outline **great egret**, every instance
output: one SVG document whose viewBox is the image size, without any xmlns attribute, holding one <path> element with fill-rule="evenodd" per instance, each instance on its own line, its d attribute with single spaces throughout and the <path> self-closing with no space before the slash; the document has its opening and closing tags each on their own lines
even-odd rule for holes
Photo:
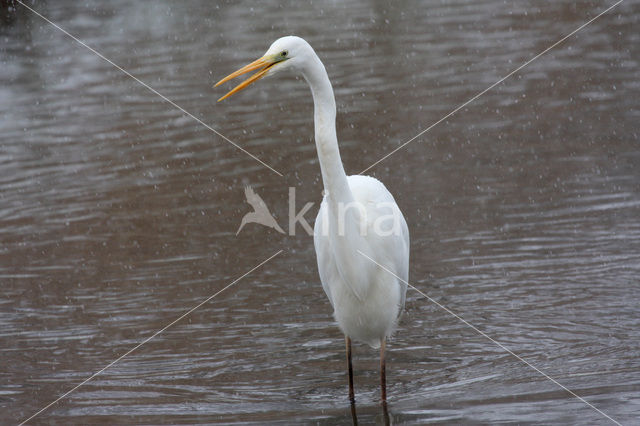
<svg viewBox="0 0 640 426">
<path fill-rule="evenodd" d="M 303 38 L 288 36 L 276 40 L 262 57 L 220 80 L 216 86 L 250 71 L 259 71 L 219 99 L 224 99 L 263 77 L 287 69 L 300 73 L 309 84 L 314 102 L 315 139 L 324 187 L 324 195 L 314 228 L 314 241 L 320 278 L 325 292 L 334 310 L 334 317 L 345 336 L 350 400 L 354 402 L 353 373 L 351 358 L 351 339 L 363 342 L 380 349 L 381 400 L 386 407 L 385 342 L 394 330 L 404 306 L 407 286 L 409 258 L 409 234 L 406 222 L 393 197 L 383 184 L 375 178 L 357 175 L 347 177 L 341 161 L 335 128 L 336 106 L 332 87 L 324 66 L 311 46 Z"/>
</svg>

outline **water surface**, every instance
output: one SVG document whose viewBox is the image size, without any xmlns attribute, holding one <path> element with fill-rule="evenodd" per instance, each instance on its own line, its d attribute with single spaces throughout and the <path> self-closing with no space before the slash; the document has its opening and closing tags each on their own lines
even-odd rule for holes
<svg viewBox="0 0 640 426">
<path fill-rule="evenodd" d="M 312 104 L 305 82 L 287 75 L 267 80 L 219 105 L 215 101 L 224 91 L 210 87 L 218 79 L 262 54 L 274 38 L 291 33 L 306 37 L 324 60 L 336 93 L 342 156 L 347 172 L 356 174 L 605 8 L 602 2 L 412 2 L 393 6 L 381 1 L 273 3 L 118 2 L 36 2 L 34 8 L 282 173 L 279 177 L 21 6 L 3 6 L 0 34 L 0 405 L 3 423 L 15 423 L 29 416 L 279 250 L 284 252 L 35 418 L 33 423 L 348 423 L 352 420 L 347 400 L 343 341 L 319 282 L 311 239 L 299 225 L 293 237 L 251 224 L 235 235 L 243 215 L 249 211 L 242 188 L 251 183 L 286 230 L 289 186 L 296 188 L 296 206 L 316 203 L 306 217 L 313 221 L 322 189 L 313 139 Z M 412 238 L 411 283 L 618 421 L 632 425 L 640 416 L 640 159 L 639 6 L 626 2 L 369 171 L 388 186 L 407 218 Z M 402 323 L 388 350 L 389 415 L 394 423 L 608 423 L 606 418 L 411 289 Z M 384 421 L 378 402 L 377 352 L 364 345 L 354 346 L 358 420 L 365 424 Z"/>
</svg>

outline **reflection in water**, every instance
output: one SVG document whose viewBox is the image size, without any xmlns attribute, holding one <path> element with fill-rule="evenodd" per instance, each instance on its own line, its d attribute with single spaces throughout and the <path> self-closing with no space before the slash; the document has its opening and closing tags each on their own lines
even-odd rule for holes
<svg viewBox="0 0 640 426">
<path fill-rule="evenodd" d="M 352 418 L 352 424 L 355 426 L 359 425 L 358 424 L 356 406 L 355 399 L 350 399 L 350 406 Z"/>
<path fill-rule="evenodd" d="M 267 48 L 269 41 L 289 32 L 307 37 L 324 61 L 336 91 L 342 157 L 348 172 L 360 171 L 603 9 L 597 2 L 507 4 L 495 1 L 389 5 L 384 2 L 253 4 L 194 2 L 54 2 L 34 4 L 38 10 L 286 175 L 278 177 L 24 9 L 2 6 L 0 26 L 0 286 L 1 410 L 9 421 L 24 419 L 282 247 L 285 253 L 188 317 L 41 415 L 44 423 L 348 422 L 352 419 L 345 392 L 342 344 L 317 277 L 311 239 L 300 231 L 293 237 L 253 225 L 234 235 L 247 209 L 243 189 L 249 183 L 260 194 L 279 223 L 286 223 L 288 186 L 297 187 L 298 206 L 320 200 L 321 181 L 312 138 L 312 108 L 305 83 L 283 76 L 226 105 L 216 105 L 212 83 Z M 634 2 L 625 3 L 372 170 L 387 186 L 406 215 L 412 235 L 411 283 L 624 424 L 640 417 L 638 278 L 640 271 L 640 183 L 638 51 L 635 28 L 639 9 Z M 395 423 L 530 422 L 603 423 L 601 416 L 418 295 L 409 292 L 404 320 L 389 348 L 389 416 Z M 375 351 L 354 346 L 359 422 L 381 422 Z"/>
</svg>

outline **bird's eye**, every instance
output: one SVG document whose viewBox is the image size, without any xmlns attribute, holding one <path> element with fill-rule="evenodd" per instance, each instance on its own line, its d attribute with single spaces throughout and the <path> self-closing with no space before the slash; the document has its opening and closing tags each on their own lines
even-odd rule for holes
<svg viewBox="0 0 640 426">
<path fill-rule="evenodd" d="M 286 50 L 284 51 L 282 51 L 281 54 L 282 57 L 286 57 L 288 53 Z"/>
</svg>

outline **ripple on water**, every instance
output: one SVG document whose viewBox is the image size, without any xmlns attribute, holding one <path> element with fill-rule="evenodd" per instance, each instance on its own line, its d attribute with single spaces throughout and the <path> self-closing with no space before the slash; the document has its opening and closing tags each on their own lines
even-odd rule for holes
<svg viewBox="0 0 640 426">
<path fill-rule="evenodd" d="M 310 40 L 324 60 L 336 92 L 341 153 L 348 174 L 363 170 L 601 10 L 596 2 L 546 4 L 458 1 L 426 6 L 358 2 L 328 6 L 257 4 L 251 8 L 238 4 L 107 2 L 52 2 L 37 9 L 284 175 L 280 177 L 20 7 L 0 29 L 0 99 L 0 347 L 2 351 L 0 405 L 7 419 L 23 420 L 215 293 L 280 248 L 286 252 L 232 286 L 40 415 L 44 423 L 348 423 L 352 418 L 346 401 L 343 340 L 318 280 L 311 238 L 301 233 L 291 238 L 252 224 L 235 236 L 242 215 L 248 211 L 242 187 L 253 184 L 283 226 L 288 212 L 288 186 L 296 187 L 296 208 L 319 200 L 321 182 L 313 140 L 312 105 L 304 80 L 277 76 L 218 105 L 214 81 L 263 52 L 272 38 L 294 32 Z M 386 183 L 407 217 L 412 235 L 411 283 L 620 422 L 630 423 L 640 416 L 638 284 L 640 227 L 637 52 L 635 5 L 627 2 L 417 139 L 369 171 Z M 409 290 L 405 317 L 388 350 L 390 413 L 395 423 L 602 423 L 602 416 L 413 290 Z M 377 352 L 357 343 L 354 348 L 357 409 L 361 424 L 380 422 Z"/>
</svg>

